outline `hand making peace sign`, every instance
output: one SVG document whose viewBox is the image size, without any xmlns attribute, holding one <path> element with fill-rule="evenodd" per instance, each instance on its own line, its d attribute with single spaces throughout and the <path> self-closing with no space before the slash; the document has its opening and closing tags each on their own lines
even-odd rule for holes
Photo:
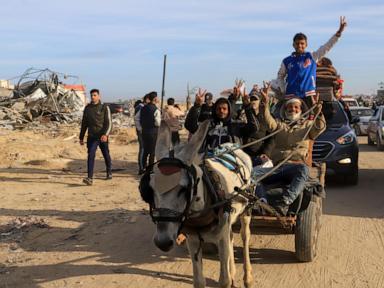
<svg viewBox="0 0 384 288">
<path fill-rule="evenodd" d="M 201 105 L 203 104 L 205 100 L 205 96 L 207 91 L 206 89 L 202 90 L 204 89 L 199 88 L 197 93 L 196 96 L 195 100 L 196 104 Z"/>
<path fill-rule="evenodd" d="M 340 16 L 340 25 L 338 31 L 336 32 L 336 36 L 339 37 L 340 37 L 342 33 L 347 25 L 346 19 L 345 16 Z"/>
</svg>

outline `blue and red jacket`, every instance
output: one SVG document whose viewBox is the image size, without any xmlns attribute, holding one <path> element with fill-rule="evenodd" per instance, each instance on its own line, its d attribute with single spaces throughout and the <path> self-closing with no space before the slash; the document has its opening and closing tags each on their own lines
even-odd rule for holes
<svg viewBox="0 0 384 288">
<path fill-rule="evenodd" d="M 307 52 L 302 54 L 298 54 L 294 53 L 283 60 L 287 72 L 286 85 L 286 97 L 295 97 L 303 98 L 317 94 L 316 93 L 316 63 L 313 58 L 311 53 Z"/>
</svg>

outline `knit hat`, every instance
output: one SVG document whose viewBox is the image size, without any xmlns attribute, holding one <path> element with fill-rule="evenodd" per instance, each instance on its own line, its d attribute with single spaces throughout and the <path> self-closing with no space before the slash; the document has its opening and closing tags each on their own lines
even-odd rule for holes
<svg viewBox="0 0 384 288">
<path fill-rule="evenodd" d="M 290 104 L 299 103 L 301 106 L 302 102 L 299 98 L 291 98 L 293 99 L 289 99 L 285 104 L 285 106 L 288 106 Z"/>
</svg>

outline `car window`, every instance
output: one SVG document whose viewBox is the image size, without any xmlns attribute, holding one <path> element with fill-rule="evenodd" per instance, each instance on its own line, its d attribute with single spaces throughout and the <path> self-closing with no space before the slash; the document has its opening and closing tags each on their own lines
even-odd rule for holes
<svg viewBox="0 0 384 288">
<path fill-rule="evenodd" d="M 352 99 L 345 99 L 344 97 L 343 101 L 350 107 L 357 107 L 358 105 L 356 100 Z"/>
<path fill-rule="evenodd" d="M 378 115 L 380 110 L 379 109 L 375 109 L 377 110 L 374 110 L 374 113 L 372 117 L 370 118 L 373 120 L 378 118 Z"/>
<path fill-rule="evenodd" d="M 372 116 L 374 112 L 372 109 L 352 109 L 350 110 L 352 115 L 353 116 Z"/>
<path fill-rule="evenodd" d="M 348 123 L 348 120 L 344 111 L 344 110 L 340 104 L 336 101 L 331 101 L 333 102 L 324 102 L 323 104 L 322 111 L 326 120 L 327 126 L 332 127 L 340 127 Z"/>
<path fill-rule="evenodd" d="M 381 121 L 384 121 L 384 109 L 382 109 Z"/>
</svg>

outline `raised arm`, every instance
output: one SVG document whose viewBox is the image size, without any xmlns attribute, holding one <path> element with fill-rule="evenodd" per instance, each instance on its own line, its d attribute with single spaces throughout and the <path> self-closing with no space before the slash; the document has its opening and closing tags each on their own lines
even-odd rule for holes
<svg viewBox="0 0 384 288">
<path fill-rule="evenodd" d="M 187 130 L 192 134 L 196 132 L 198 128 L 198 121 L 201 110 L 202 105 L 204 101 L 205 93 L 206 95 L 206 90 L 201 90 L 199 87 L 199 91 L 196 95 L 195 102 L 194 106 L 190 109 L 186 117 L 184 125 Z"/>
<path fill-rule="evenodd" d="M 347 25 L 347 23 L 344 16 L 341 16 L 340 19 L 340 24 L 339 28 L 335 34 L 322 46 L 317 50 L 312 53 L 312 56 L 316 62 L 332 49 L 332 48 L 336 43 L 340 37 L 341 37 L 342 33 Z"/>
<path fill-rule="evenodd" d="M 319 112 L 320 113 L 318 117 L 314 120 L 315 122 L 310 131 L 308 136 L 310 140 L 315 140 L 326 128 L 326 123 L 325 118 L 322 112 L 322 105 L 319 101 L 319 96 L 317 93 L 316 97 L 312 96 L 312 101 L 316 106 L 313 111 L 316 116 Z"/>
<path fill-rule="evenodd" d="M 264 82 L 264 86 L 262 90 L 260 91 L 261 97 L 261 102 L 264 108 L 260 110 L 263 111 L 263 120 L 267 123 L 265 123 L 267 127 L 268 131 L 273 131 L 277 129 L 278 127 L 278 123 L 273 117 L 270 112 L 269 101 L 269 96 L 268 94 L 271 88 L 271 84 L 266 82 Z"/>
</svg>

